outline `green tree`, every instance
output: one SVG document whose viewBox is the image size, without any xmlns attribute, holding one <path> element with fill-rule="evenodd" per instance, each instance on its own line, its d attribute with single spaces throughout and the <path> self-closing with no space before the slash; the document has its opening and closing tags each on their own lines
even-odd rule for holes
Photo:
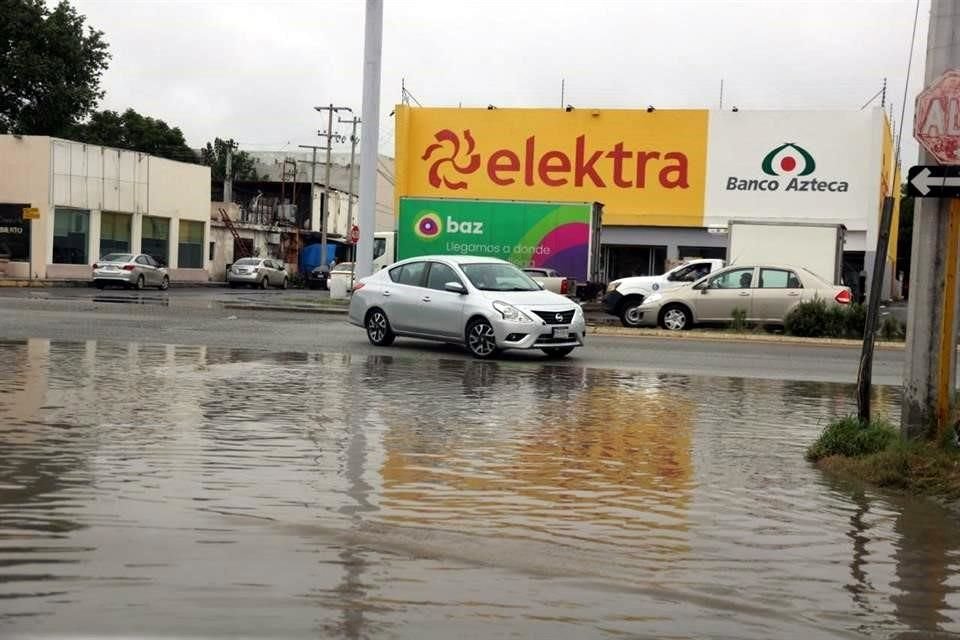
<svg viewBox="0 0 960 640">
<path fill-rule="evenodd" d="M 220 138 L 216 138 L 213 143 L 208 142 L 205 148 L 201 149 L 201 160 L 203 164 L 211 167 L 211 178 L 215 181 L 221 181 L 225 179 L 226 169 L 226 154 L 228 145 L 234 144 L 233 140 L 224 140 Z M 245 151 L 234 151 L 232 159 L 232 172 L 234 180 L 248 180 L 252 181 L 261 180 L 255 169 L 255 160 Z"/>
<path fill-rule="evenodd" d="M 0 0 L 0 102 L 0 133 L 13 133 L 62 136 L 91 112 L 103 94 L 99 86 L 102 73 L 107 67 L 110 54 L 102 32 L 85 25 L 85 19 L 65 0 L 50 11 L 44 0 Z"/>
<path fill-rule="evenodd" d="M 69 135 L 70 138 L 87 143 L 133 150 L 175 160 L 197 163 L 199 159 L 194 151 L 188 146 L 180 129 L 176 127 L 171 128 L 165 121 L 139 114 L 133 108 L 129 108 L 122 114 L 108 110 L 94 112 L 88 121 L 73 128 Z"/>
</svg>

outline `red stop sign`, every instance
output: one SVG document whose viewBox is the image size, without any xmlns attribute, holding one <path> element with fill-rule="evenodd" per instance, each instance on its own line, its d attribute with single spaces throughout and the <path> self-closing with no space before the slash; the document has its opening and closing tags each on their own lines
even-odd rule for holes
<svg viewBox="0 0 960 640">
<path fill-rule="evenodd" d="M 360 238 L 360 230 L 357 225 L 353 225 L 350 230 L 349 239 L 352 244 L 358 243 Z"/>
<path fill-rule="evenodd" d="M 960 165 L 960 70 L 950 70 L 941 76 L 917 96 L 916 103 L 914 129 L 914 137 L 941 165 Z"/>
</svg>

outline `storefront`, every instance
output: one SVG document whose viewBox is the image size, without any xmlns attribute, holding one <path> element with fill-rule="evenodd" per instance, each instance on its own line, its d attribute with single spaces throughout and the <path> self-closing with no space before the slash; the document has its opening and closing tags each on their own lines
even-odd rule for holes
<svg viewBox="0 0 960 640">
<path fill-rule="evenodd" d="M 204 249 L 209 237 L 210 169 L 205 166 L 176 162 L 139 153 L 39 136 L 0 135 L 0 261 L 8 278 L 89 279 L 91 265 L 108 253 L 149 253 L 171 268 L 171 280 L 209 280 L 208 258 Z M 24 207 L 35 208 L 38 218 L 27 221 L 22 218 Z"/>
<path fill-rule="evenodd" d="M 868 272 L 872 266 L 881 201 L 893 161 L 889 126 L 882 111 L 806 111 L 722 112 L 701 110 L 499 109 L 415 108 L 399 106 L 396 113 L 396 196 L 501 199 L 564 202 L 601 201 L 604 205 L 602 248 L 607 277 L 659 272 L 678 259 L 697 257 L 737 259 L 726 255 L 725 227 L 730 219 L 839 223 L 846 225 L 850 259 Z M 891 256 L 895 255 L 896 237 L 891 239 Z"/>
</svg>

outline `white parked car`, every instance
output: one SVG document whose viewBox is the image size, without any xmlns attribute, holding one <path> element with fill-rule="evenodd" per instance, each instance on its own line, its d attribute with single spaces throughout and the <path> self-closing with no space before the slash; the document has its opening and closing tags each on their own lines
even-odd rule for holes
<svg viewBox="0 0 960 640">
<path fill-rule="evenodd" d="M 371 344 L 388 347 L 398 335 L 461 344 L 477 358 L 490 358 L 503 349 L 540 349 L 551 357 L 564 357 L 583 344 L 586 327 L 581 307 L 567 298 L 545 290 L 511 263 L 499 259 L 464 256 L 426 256 L 398 262 L 357 283 L 351 298 L 349 320 L 353 324 L 364 327 Z"/>
<path fill-rule="evenodd" d="M 724 267 L 724 261 L 717 259 L 696 259 L 677 266 L 663 274 L 652 276 L 638 276 L 622 278 L 609 283 L 603 302 L 605 311 L 609 314 L 619 317 L 623 325 L 629 327 L 643 326 L 637 312 L 648 296 L 667 291 L 698 280 L 702 277 Z"/>
</svg>

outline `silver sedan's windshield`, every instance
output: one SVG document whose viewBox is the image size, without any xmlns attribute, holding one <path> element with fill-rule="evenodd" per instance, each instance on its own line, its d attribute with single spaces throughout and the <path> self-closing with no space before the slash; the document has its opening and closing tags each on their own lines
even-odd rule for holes
<svg viewBox="0 0 960 640">
<path fill-rule="evenodd" d="M 535 291 L 540 289 L 537 283 L 515 266 L 511 264 L 499 263 L 476 263 L 472 264 L 462 264 L 461 268 L 473 285 L 478 289 L 486 291 Z"/>
</svg>

